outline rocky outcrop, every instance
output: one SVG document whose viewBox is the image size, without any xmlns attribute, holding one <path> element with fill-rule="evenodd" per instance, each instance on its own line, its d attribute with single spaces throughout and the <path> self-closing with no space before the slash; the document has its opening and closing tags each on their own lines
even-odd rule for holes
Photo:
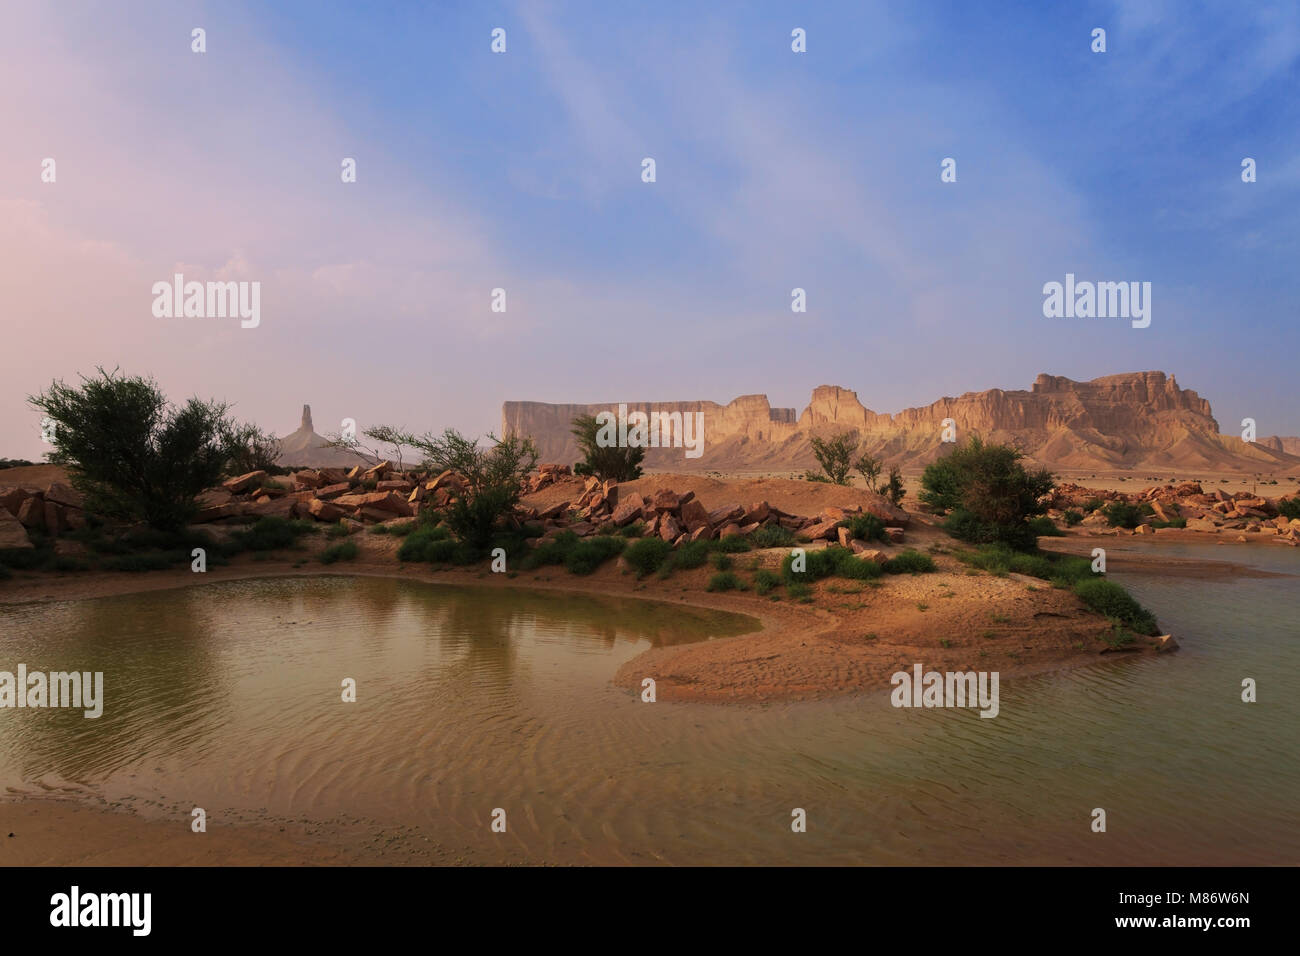
<svg viewBox="0 0 1300 956">
<path fill-rule="evenodd" d="M 797 418 L 791 409 L 773 409 L 764 395 L 743 396 L 724 406 L 711 402 L 628 403 L 629 411 L 702 412 L 704 424 L 703 455 L 689 459 L 680 448 L 648 448 L 645 463 L 650 469 L 682 471 L 801 470 L 816 467 L 809 438 L 855 430 L 870 451 L 890 465 L 918 468 L 942 455 L 944 421 L 951 419 L 959 440 L 971 434 L 1018 445 L 1032 462 L 1063 470 L 1194 469 L 1251 472 L 1300 468 L 1300 449 L 1279 438 L 1247 443 L 1234 435 L 1221 435 L 1209 402 L 1160 371 L 1147 371 L 1078 382 L 1061 376 L 1039 375 L 1029 390 L 971 392 L 893 414 L 878 413 L 865 406 L 854 391 L 827 384 L 814 389 L 808 405 Z M 508 401 L 503 408 L 503 432 L 533 436 L 545 460 L 576 461 L 579 454 L 568 430 L 573 416 L 617 409 L 617 404 L 563 405 Z"/>
</svg>

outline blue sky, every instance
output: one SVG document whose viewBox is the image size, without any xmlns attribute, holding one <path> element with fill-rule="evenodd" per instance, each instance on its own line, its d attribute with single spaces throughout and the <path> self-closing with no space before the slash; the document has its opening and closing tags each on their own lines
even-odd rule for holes
<svg viewBox="0 0 1300 956">
<path fill-rule="evenodd" d="M 25 394 L 103 363 L 155 375 L 171 394 L 221 395 L 268 428 L 292 429 L 301 402 L 312 402 L 320 431 L 342 418 L 481 432 L 497 427 L 502 400 L 589 401 L 715 399 L 765 391 L 776 405 L 803 407 L 814 385 L 842 384 L 879 412 L 988 387 L 1027 388 L 1039 371 L 1079 378 L 1160 368 L 1210 399 L 1225 431 L 1249 414 L 1264 434 L 1300 434 L 1295 378 L 1300 310 L 1293 280 L 1300 254 L 1300 5 L 1155 3 L 1038 3 L 248 4 L 16 5 L 0 45 L 7 90 L 43 77 L 27 97 L 8 96 L 0 191 L 11 225 L 0 237 L 13 266 L 0 291 L 23 308 L 5 321 L 32 331 L 61 320 L 77 330 L 64 348 L 0 360 L 3 454 L 33 453 Z M 264 319 L 260 329 L 157 323 L 136 293 L 181 264 L 196 278 L 233 275 L 263 281 Z M 1152 326 L 1140 330 L 1119 319 L 1044 319 L 1041 286 L 1070 272 L 1082 279 L 1152 282 Z M 44 155 L 60 156 L 60 184 L 42 186 L 31 173 Z M 358 159 L 358 183 L 339 183 L 341 157 Z M 507 289 L 507 314 L 488 312 L 491 288 Z M 192 26 L 208 30 L 208 53 L 188 50 Z M 807 289 L 808 313 L 790 313 L 791 288 Z M 507 30 L 507 53 L 490 53 L 492 28 Z M 957 183 L 940 183 L 942 158 L 957 160 Z M 1240 182 L 1244 156 L 1258 161 L 1258 182 Z M 806 29 L 808 53 L 790 51 L 792 28 Z M 640 182 L 641 159 L 656 159 L 657 183 Z M 1107 30 L 1107 52 L 1090 52 L 1092 28 Z"/>
</svg>

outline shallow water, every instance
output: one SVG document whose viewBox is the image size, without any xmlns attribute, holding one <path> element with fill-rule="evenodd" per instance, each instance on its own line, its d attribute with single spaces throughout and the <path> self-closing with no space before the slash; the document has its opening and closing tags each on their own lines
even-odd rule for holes
<svg viewBox="0 0 1300 956">
<path fill-rule="evenodd" d="M 188 819 L 188 807 L 203 806 L 211 819 L 260 817 L 339 823 L 340 817 L 411 826 L 447 845 L 483 849 L 493 859 L 539 862 L 803 863 L 1296 863 L 1300 858 L 1296 793 L 1300 794 L 1298 576 L 1212 581 L 1132 573 L 1117 576 L 1180 638 L 1181 652 L 1156 658 L 1117 657 L 1091 668 L 1002 683 L 1000 716 L 981 720 L 975 711 L 893 709 L 885 691 L 789 705 L 646 704 L 609 681 L 618 666 L 652 645 L 743 633 L 756 624 L 734 615 L 611 598 L 464 588 L 363 577 L 269 579 L 92 600 L 0 608 L 0 668 L 103 670 L 108 703 L 98 721 L 70 711 L 0 710 L 0 784 L 22 792 L 65 786 L 157 815 Z M 1234 548 L 1230 559 L 1300 576 L 1300 551 Z M 1242 677 L 1259 681 L 1259 703 L 1240 702 Z M 1223 549 L 1172 546 L 1183 556 L 1224 558 Z M 507 834 L 489 833 L 495 807 L 508 811 Z M 341 703 L 340 681 L 356 679 L 358 703 Z M 790 832 L 794 807 L 808 811 L 808 833 Z M 1089 829 L 1095 807 L 1107 810 L 1107 833 Z"/>
</svg>

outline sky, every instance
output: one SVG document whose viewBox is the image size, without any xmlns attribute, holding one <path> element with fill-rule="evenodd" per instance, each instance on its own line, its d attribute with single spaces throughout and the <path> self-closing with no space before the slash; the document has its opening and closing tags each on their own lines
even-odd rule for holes
<svg viewBox="0 0 1300 956">
<path fill-rule="evenodd" d="M 541 3 L 6 3 L 0 18 L 0 457 L 39 458 L 46 450 L 29 396 L 100 367 L 153 377 L 175 402 L 194 395 L 233 402 L 235 415 L 285 435 L 310 403 L 318 433 L 336 432 L 342 419 L 479 435 L 500 429 L 501 402 L 725 401 L 754 392 L 801 411 L 815 385 L 839 384 L 882 413 L 986 388 L 1027 389 L 1041 371 L 1078 379 L 1159 368 L 1210 400 L 1225 432 L 1249 415 L 1261 434 L 1300 435 L 1296 369 L 1300 348 L 1300 4 L 1284 3 Z M 1137 330 L 1124 318 L 1045 318 L 1043 286 L 1070 273 L 1082 280 L 1151 282 L 1151 326 Z M 229 317 L 156 317 L 153 286 L 180 272 L 189 281 L 260 282 L 260 323 L 252 329 Z M 805 289 L 807 312 L 792 312 L 792 289 Z M 941 182 L 943 159 L 956 160 L 956 181 Z M 1256 182 L 1242 182 L 1243 158 L 1255 159 Z M 342 182 L 343 159 L 356 160 L 356 182 Z M 1106 52 L 1092 52 L 1094 28 L 1106 30 Z M 206 52 L 192 51 L 194 28 L 205 30 Z M 805 31 L 806 53 L 791 50 L 794 29 Z M 505 289 L 505 312 L 492 311 L 493 289 Z M 643 159 L 655 159 L 655 182 L 643 182 Z M 505 31 L 505 53 L 491 50 L 496 28 Z"/>
</svg>

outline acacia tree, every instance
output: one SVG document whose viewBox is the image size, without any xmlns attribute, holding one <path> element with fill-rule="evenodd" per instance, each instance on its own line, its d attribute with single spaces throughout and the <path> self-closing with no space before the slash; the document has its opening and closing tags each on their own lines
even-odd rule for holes
<svg viewBox="0 0 1300 956">
<path fill-rule="evenodd" d="M 432 471 L 453 471 L 465 481 L 465 490 L 446 512 L 446 523 L 459 538 L 475 549 L 482 550 L 490 545 L 498 522 L 517 504 L 523 493 L 526 479 L 536 466 L 539 454 L 532 438 L 510 435 L 503 439 L 488 434 L 489 446 L 485 447 L 449 428 L 440 436 L 424 435 L 409 442 L 424 454 L 424 466 Z"/>
<path fill-rule="evenodd" d="M 857 432 L 848 431 L 828 439 L 812 436 L 810 440 L 814 455 L 821 466 L 826 480 L 837 485 L 847 485 L 858 445 Z"/>
<path fill-rule="evenodd" d="M 883 467 L 881 460 L 868 454 L 863 454 L 858 460 L 855 467 L 862 476 L 868 489 L 873 492 L 878 492 L 877 482 Z"/>
<path fill-rule="evenodd" d="M 74 387 L 59 381 L 27 401 L 53 421 L 54 450 L 46 455 L 48 461 L 66 467 L 71 482 L 85 497 L 87 509 L 110 518 L 143 521 L 158 530 L 180 528 L 197 510 L 197 496 L 220 479 L 228 456 L 221 436 L 229 427 L 226 404 L 192 398 L 179 408 L 170 404 L 154 380 L 106 372 L 101 366 L 96 377 L 81 376 L 83 384 Z"/>
<path fill-rule="evenodd" d="M 240 475 L 259 470 L 270 470 L 275 467 L 281 451 L 281 441 L 272 434 L 251 423 L 240 423 L 226 420 L 221 427 L 221 441 L 226 457 L 226 471 L 233 475 Z"/>
<path fill-rule="evenodd" d="M 1024 467 L 1022 453 L 1010 445 L 986 444 L 976 435 L 965 444 L 956 448 L 944 458 L 927 466 L 922 477 L 921 500 L 935 511 L 951 513 L 945 526 L 955 537 L 974 542 L 1002 541 L 1017 547 L 1031 547 L 1036 539 L 1027 521 L 1045 510 L 1043 499 L 1052 489 L 1055 477 L 1046 469 L 1029 470 Z"/>
</svg>

